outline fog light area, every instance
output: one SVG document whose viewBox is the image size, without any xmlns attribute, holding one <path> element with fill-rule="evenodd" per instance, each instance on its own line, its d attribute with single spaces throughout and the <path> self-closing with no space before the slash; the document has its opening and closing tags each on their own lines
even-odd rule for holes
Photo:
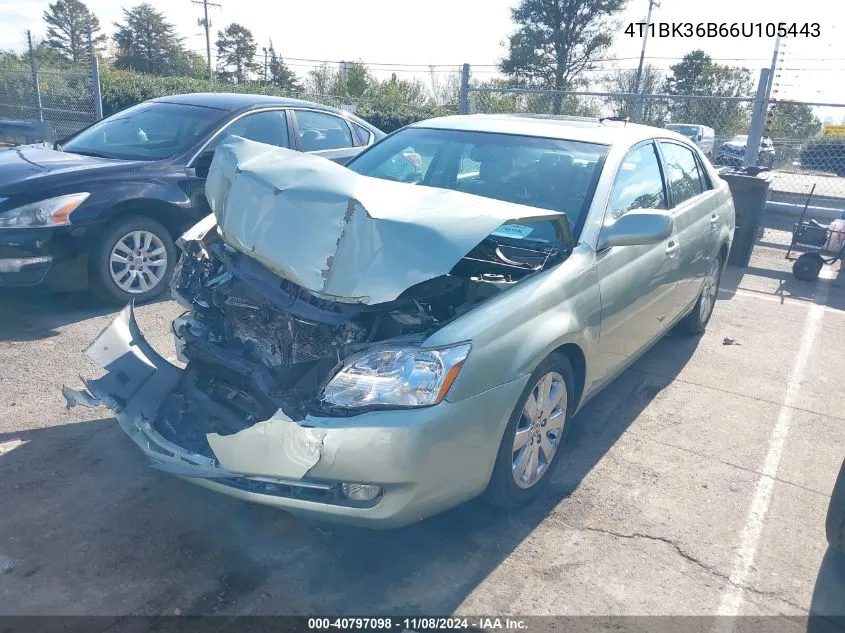
<svg viewBox="0 0 845 633">
<path fill-rule="evenodd" d="M 382 490 L 380 486 L 362 484 L 348 483 L 342 483 L 341 487 L 341 491 L 344 497 L 350 500 L 357 501 L 369 501 L 373 500 L 380 495 Z"/>
</svg>

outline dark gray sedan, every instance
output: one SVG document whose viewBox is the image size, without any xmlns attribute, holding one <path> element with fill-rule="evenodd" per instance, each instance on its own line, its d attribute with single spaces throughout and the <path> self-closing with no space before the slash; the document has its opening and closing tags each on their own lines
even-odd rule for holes
<svg viewBox="0 0 845 633">
<path fill-rule="evenodd" d="M 335 108 L 299 100 L 248 94 L 180 94 L 154 99 L 123 110 L 58 143 L 30 145 L 0 151 L 0 287 L 44 284 L 64 290 L 90 287 L 108 300 L 124 303 L 149 299 L 163 292 L 179 257 L 173 240 L 210 211 L 204 191 L 206 175 L 216 147 L 233 135 L 272 145 L 321 155 L 343 164 L 385 134 L 359 118 Z"/>
</svg>

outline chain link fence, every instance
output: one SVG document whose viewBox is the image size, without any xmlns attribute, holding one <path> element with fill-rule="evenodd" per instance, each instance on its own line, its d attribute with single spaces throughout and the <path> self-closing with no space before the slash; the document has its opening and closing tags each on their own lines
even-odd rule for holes
<svg viewBox="0 0 845 633">
<path fill-rule="evenodd" d="M 468 113 L 514 113 L 540 116 L 583 117 L 617 117 L 657 127 L 669 126 L 693 139 L 717 167 L 742 167 L 755 110 L 755 97 L 684 96 L 663 94 L 639 95 L 632 93 L 576 92 L 472 86 L 467 86 L 467 109 Z M 845 210 L 845 136 L 830 136 L 831 126 L 823 127 L 816 112 L 842 112 L 832 118 L 838 121 L 845 117 L 845 105 L 774 101 L 760 106 L 766 115 L 762 130 L 762 140 L 756 160 L 758 166 L 771 169 L 773 173 L 769 201 L 784 203 L 794 211 L 804 205 L 812 187 L 816 186 L 811 205 L 833 210 Z M 835 129 L 845 135 L 845 125 Z"/>
<path fill-rule="evenodd" d="M 92 72 L 96 72 L 97 65 L 88 60 L 79 64 L 68 64 L 61 68 L 42 66 L 31 48 L 29 54 L 19 59 L 3 59 L 0 65 L 0 142 L 11 143 L 36 140 L 57 140 L 73 133 L 97 120 L 100 110 L 96 92 L 98 77 L 92 77 Z M 16 138 L 25 129 L 40 130 L 40 138 Z"/>
</svg>

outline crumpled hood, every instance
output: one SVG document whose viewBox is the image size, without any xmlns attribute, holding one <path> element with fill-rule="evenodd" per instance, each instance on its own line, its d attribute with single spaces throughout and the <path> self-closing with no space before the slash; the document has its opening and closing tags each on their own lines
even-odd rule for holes
<svg viewBox="0 0 845 633">
<path fill-rule="evenodd" d="M 273 272 L 321 296 L 340 301 L 372 304 L 395 300 L 406 288 L 449 272 L 461 258 L 504 223 L 546 220 L 556 221 L 565 237 L 570 237 L 566 214 L 450 191 L 362 176 L 326 159 L 235 137 L 216 150 L 206 183 L 206 195 L 226 243 L 261 262 Z"/>
</svg>

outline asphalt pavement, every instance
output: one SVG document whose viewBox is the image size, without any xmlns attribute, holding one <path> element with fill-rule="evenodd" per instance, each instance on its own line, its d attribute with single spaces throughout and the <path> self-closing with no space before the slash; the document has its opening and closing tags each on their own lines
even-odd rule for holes
<svg viewBox="0 0 845 633">
<path fill-rule="evenodd" d="M 747 270 L 728 269 L 710 327 L 700 339 L 667 336 L 577 416 L 549 492 L 532 506 L 507 515 L 474 501 L 413 526 L 388 532 L 322 525 L 224 497 L 152 470 L 106 410 L 64 409 L 61 385 L 79 386 L 79 376 L 100 375 L 81 352 L 117 311 L 84 294 L 56 295 L 35 291 L 2 293 L 0 305 L 0 614 L 419 614 L 768 615 L 845 614 L 845 561 L 826 550 L 824 519 L 833 483 L 845 453 L 845 353 L 845 278 L 835 266 L 814 284 L 795 280 L 784 257 L 786 233 L 767 228 Z M 169 323 L 182 309 L 170 300 L 137 308 L 139 324 L 150 342 L 163 354 L 173 356 Z"/>
</svg>

